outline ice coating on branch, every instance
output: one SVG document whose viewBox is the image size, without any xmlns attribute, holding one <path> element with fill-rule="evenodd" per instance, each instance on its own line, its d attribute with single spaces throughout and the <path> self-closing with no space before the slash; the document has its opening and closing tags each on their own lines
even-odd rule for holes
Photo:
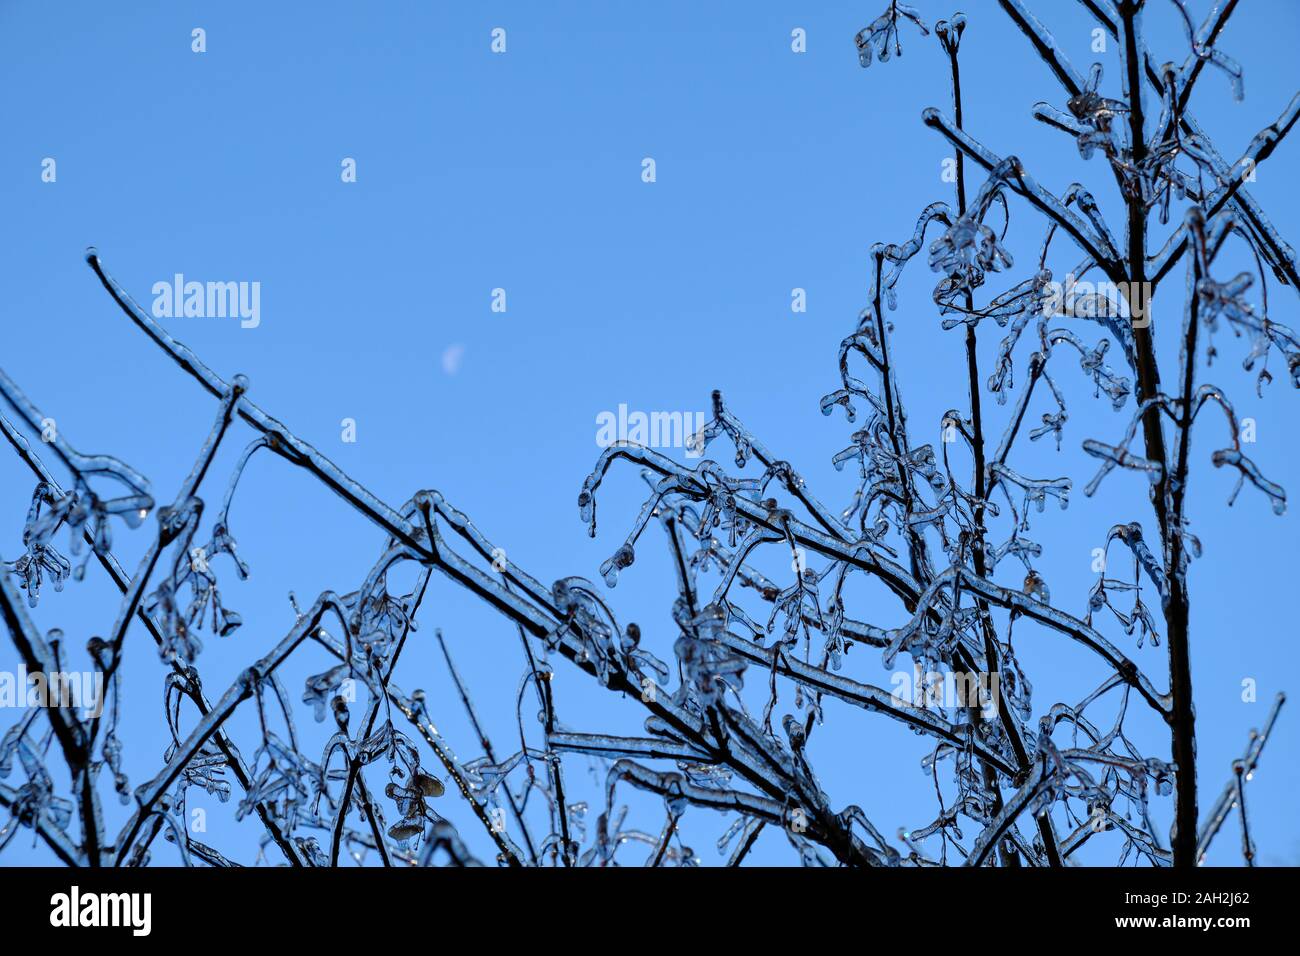
<svg viewBox="0 0 1300 956">
<path fill-rule="evenodd" d="M 23 533 L 23 542 L 27 551 L 15 561 L 6 563 L 10 571 L 19 578 L 19 586 L 27 592 L 28 606 L 37 607 L 43 582 L 47 577 L 56 592 L 60 592 L 72 571 L 71 564 L 49 541 L 60 520 L 42 521 L 42 514 L 47 508 L 56 513 L 61 509 L 65 512 L 73 503 L 71 496 L 55 495 L 51 486 L 41 481 L 34 490 Z"/>
<path fill-rule="evenodd" d="M 1128 112 L 1127 106 L 1122 102 L 1100 95 L 1099 90 L 1103 74 L 1102 63 L 1093 63 L 1085 87 L 1070 98 L 1067 104 L 1070 113 L 1079 125 L 1072 127 L 1079 130 L 1078 149 L 1083 159 L 1090 159 L 1099 148 L 1107 157 L 1116 158 L 1123 148 L 1118 127 L 1122 115 Z"/>
<path fill-rule="evenodd" d="M 616 585 L 619 571 L 631 566 L 635 558 L 635 553 L 632 545 L 626 544 L 617 549 L 616 553 L 600 565 L 600 572 L 607 586 L 612 587 Z"/>
<path fill-rule="evenodd" d="M 1235 499 L 1245 481 L 1249 481 L 1253 486 L 1266 495 L 1270 502 L 1274 513 L 1280 515 L 1286 513 L 1286 493 L 1282 487 L 1264 478 L 1253 461 L 1234 449 L 1225 449 L 1214 452 L 1212 458 L 1213 464 L 1217 467 L 1227 465 L 1239 470 L 1239 479 L 1229 499 L 1229 504 Z"/>
<path fill-rule="evenodd" d="M 1090 439 L 1084 441 L 1083 448 L 1087 453 L 1102 460 L 1103 464 L 1100 470 L 1085 487 L 1084 493 L 1089 496 L 1094 495 L 1103 479 L 1115 466 L 1142 472 L 1154 486 L 1164 477 L 1164 469 L 1160 462 L 1153 461 L 1131 453 L 1126 448 L 1108 445 L 1102 442 Z"/>
<path fill-rule="evenodd" d="M 856 35 L 855 40 L 859 55 L 860 64 L 864 69 L 872 64 L 873 48 L 880 63 L 885 63 L 893 56 L 901 56 L 902 50 L 899 41 L 898 21 L 900 17 L 913 22 L 924 36 L 929 36 L 929 31 L 916 9 L 895 0 L 890 0 L 890 5 L 883 14 Z"/>
<path fill-rule="evenodd" d="M 1000 271 L 1013 265 L 1012 257 L 1001 243 L 1001 237 L 983 221 L 994 205 L 1000 205 L 1004 212 L 1003 235 L 1009 226 L 1006 199 L 1003 193 L 1003 182 L 1020 166 L 1017 159 L 1010 157 L 992 170 L 988 179 L 975 196 L 967 213 L 950 222 L 945 232 L 929 246 L 929 264 L 932 271 L 943 273 L 945 277 L 936 288 L 933 296 L 936 303 L 944 306 L 959 292 L 973 291 L 983 285 L 986 273 Z"/>
<path fill-rule="evenodd" d="M 691 701 L 704 709 L 717 704 L 726 688 L 741 689 L 746 663 L 727 649 L 720 638 L 728 623 L 725 608 L 716 604 L 709 604 L 690 623 L 690 630 L 684 631 L 673 646 L 683 675 L 681 703 Z"/>
<path fill-rule="evenodd" d="M 944 273 L 947 277 L 936 292 L 936 299 L 960 291 L 973 290 L 983 285 L 985 272 L 998 271 L 1013 264 L 1009 253 L 1001 246 L 993 229 L 986 225 L 964 217 L 958 220 L 938 239 L 931 245 L 929 264 L 933 271 Z"/>
<path fill-rule="evenodd" d="M 1207 61 L 1228 75 L 1234 97 L 1238 102 L 1244 98 L 1244 71 L 1238 62 L 1214 46 L 1213 41 L 1222 24 L 1220 19 L 1224 6 L 1223 2 L 1217 2 L 1199 29 L 1194 29 L 1193 22 L 1184 0 L 1171 0 L 1180 14 L 1186 30 L 1191 51 L 1186 62 L 1179 72 L 1179 95 L 1184 98 L 1196 73 Z"/>
</svg>

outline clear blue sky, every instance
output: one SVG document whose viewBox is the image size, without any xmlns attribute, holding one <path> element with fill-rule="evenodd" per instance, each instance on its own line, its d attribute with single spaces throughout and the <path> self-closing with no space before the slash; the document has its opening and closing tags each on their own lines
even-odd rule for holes
<svg viewBox="0 0 1300 956">
<path fill-rule="evenodd" d="M 919 120 L 923 107 L 949 108 L 947 71 L 937 41 L 904 27 L 902 60 L 861 70 L 852 38 L 884 9 L 885 0 L 856 3 L 225 3 L 39 4 L 0 4 L 0 194 L 5 312 L 0 364 L 81 451 L 113 453 L 151 477 L 157 499 L 169 501 L 211 423 L 215 404 L 120 315 L 81 258 L 89 244 L 139 302 L 170 277 L 261 282 L 261 325 L 183 317 L 164 324 L 221 375 L 248 374 L 252 398 L 392 505 L 436 487 L 536 578 L 591 577 L 627 531 L 643 493 L 631 470 L 618 472 L 601 501 L 601 535 L 591 542 L 577 514 L 576 493 L 597 456 L 595 416 L 610 409 L 706 411 L 714 387 L 775 453 L 796 463 L 832 507 L 846 502 L 852 478 L 829 467 L 854 427 L 818 414 L 818 398 L 837 386 L 836 348 L 866 303 L 869 244 L 906 239 L 925 204 L 953 196 L 939 174 L 948 150 Z M 1228 509 L 1233 476 L 1208 465 L 1219 434 L 1197 439 L 1189 509 L 1206 553 L 1191 571 L 1194 667 L 1203 809 L 1212 802 L 1277 690 L 1300 692 L 1292 611 L 1297 510 L 1279 519 L 1250 488 Z M 236 503 L 231 526 L 254 576 L 242 584 L 219 563 L 226 600 L 247 622 L 231 639 L 206 638 L 200 665 L 212 697 L 294 623 L 286 592 L 309 604 L 321 590 L 353 591 L 383 546 L 383 535 L 283 461 L 258 458 Z M 1087 181 L 1118 231 L 1118 200 L 1099 159 L 1085 164 L 1070 140 L 1028 118 L 1039 99 L 1063 106 L 1060 88 L 994 2 L 973 0 L 962 48 L 967 129 L 1000 155 L 1015 151 L 1049 190 Z M 1085 437 L 1116 441 L 1130 416 L 1098 401 L 1063 355 L 1055 375 L 1071 402 L 1063 451 L 1024 444 L 1021 472 L 1075 478 L 1070 508 L 1035 517 L 1034 536 L 1049 547 L 1041 567 L 1060 606 L 1083 613 L 1093 551 L 1114 522 L 1153 520 L 1139 476 L 1113 474 L 1095 500 L 1080 493 L 1095 467 L 1078 449 Z M 499 750 L 511 750 L 514 693 L 523 666 L 513 628 L 438 579 L 398 676 L 404 688 L 425 687 L 440 728 L 468 760 L 474 744 L 431 635 L 442 627 Z M 858 802 L 885 833 L 930 822 L 935 812 L 920 739 L 882 718 L 831 706 L 813 758 L 834 806 Z M 1300 7 L 1286 0 L 1251 0 L 1235 14 L 1220 47 L 1246 64 L 1246 101 L 1234 104 L 1224 75 L 1207 70 L 1191 106 L 1225 155 L 1235 156 L 1296 92 Z M 919 260 L 905 273 L 893 347 L 915 432 L 966 401 L 959 333 L 943 333 L 928 298 L 934 279 Z M 1221 334 L 1213 377 L 1259 425 L 1253 455 L 1265 475 L 1300 493 L 1293 430 L 1297 398 L 1283 375 L 1257 400 L 1241 342 Z M 1292 703 L 1251 786 L 1254 829 L 1265 863 L 1300 862 L 1300 729 Z M 128 639 L 126 763 L 134 787 L 161 765 L 162 668 L 145 633 Z M 669 565 L 649 539 L 611 597 L 622 621 L 636 620 L 660 657 L 672 658 Z M 1023 629 L 1017 647 L 1034 683 L 1036 711 L 1085 694 L 1099 674 L 1059 636 Z M 118 602 L 96 569 L 42 603 L 35 617 L 79 645 L 110 628 Z M 559 716 L 574 729 L 636 732 L 642 713 L 560 663 Z M 1300 242 L 1294 141 L 1261 167 L 1252 192 L 1292 243 Z M 1117 54 L 1091 54 L 1091 23 L 1076 3 L 1036 4 L 1079 69 L 1102 59 L 1107 90 L 1117 96 Z M 32 479 L 14 456 L 0 451 L 0 556 L 16 557 Z M 1182 60 L 1187 46 L 1171 4 L 1153 1 L 1147 29 L 1158 60 Z M 250 862 L 257 825 L 234 826 L 215 808 L 207 840 Z M 1023 203 L 1012 203 L 1018 280 L 1042 234 Z M 706 863 L 726 822 L 701 809 L 689 814 L 688 840 Z M 203 497 L 212 502 L 249 434 L 241 426 L 219 458 Z M 569 770 L 598 814 L 603 772 L 573 758 Z M 850 674 L 888 687 L 889 670 L 861 650 L 850 657 Z M 292 693 L 329 664 L 315 649 L 286 675 Z M 1274 318 L 1300 325 L 1295 292 L 1271 285 Z M 1164 647 L 1134 648 L 1116 638 L 1165 687 Z M 1176 325 L 1181 277 L 1156 302 L 1157 325 Z M 882 600 L 853 615 L 893 627 L 904 611 Z M 766 835 L 755 860 L 796 862 L 779 835 Z M 484 842 L 450 794 L 437 804 L 483 850 Z M 3 863 L 50 861 L 22 834 Z M 1211 862 L 1238 862 L 1235 821 L 1218 841 Z M 632 801 L 640 826 L 658 832 L 663 814 L 654 801 Z M 118 533 L 123 564 L 133 568 L 145 535 Z M 257 747 L 250 709 L 234 727 L 247 757 Z M 986 369 L 1000 338 L 989 325 L 980 340 Z M 808 312 L 791 314 L 791 288 L 807 289 Z M 507 54 L 489 51 L 491 28 L 507 30 Z M 1146 753 L 1168 758 L 1162 735 L 1146 735 Z M 357 160 L 357 183 L 339 181 L 343 158 Z M 1258 703 L 1240 700 L 1244 678 L 1258 680 Z M 807 53 L 791 53 L 793 28 L 807 30 Z M 191 52 L 192 28 L 206 29 L 207 53 Z M 642 158 L 655 158 L 658 182 L 641 182 Z M 930 25 L 954 8 L 922 1 Z M 43 158 L 57 160 L 57 182 L 41 182 Z M 356 420 L 356 443 L 341 441 L 341 419 Z M 506 289 L 508 312 L 490 310 L 496 287 Z M 299 728 L 325 740 L 304 707 Z M 2 646 L 0 668 L 16 669 L 13 648 Z M 111 832 L 126 816 L 109 804 Z M 991 406 L 996 435 L 1007 410 Z"/>
</svg>

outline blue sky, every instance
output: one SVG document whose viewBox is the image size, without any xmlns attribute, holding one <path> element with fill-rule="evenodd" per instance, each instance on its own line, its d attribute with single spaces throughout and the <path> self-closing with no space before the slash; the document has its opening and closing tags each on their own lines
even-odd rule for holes
<svg viewBox="0 0 1300 956">
<path fill-rule="evenodd" d="M 869 245 L 907 239 L 922 207 L 953 195 L 939 175 L 948 150 L 919 120 L 923 107 L 949 108 L 946 66 L 936 40 L 904 27 L 902 60 L 860 69 L 852 39 L 886 3 L 380 3 L 260 4 L 0 5 L 0 91 L 6 136 L 0 164 L 6 317 L 0 363 L 79 450 L 115 454 L 152 478 L 156 498 L 170 501 L 213 419 L 214 403 L 120 315 L 82 259 L 88 245 L 139 302 L 170 277 L 261 283 L 261 322 L 179 317 L 163 323 L 221 375 L 247 374 L 251 398 L 393 506 L 435 487 L 539 580 L 596 573 L 633 521 L 643 493 L 631 469 L 617 472 L 602 496 L 600 537 L 587 539 L 575 496 L 597 456 L 596 416 L 616 409 L 706 411 L 713 388 L 776 454 L 796 464 L 830 506 L 846 503 L 852 478 L 829 467 L 855 427 L 817 411 L 819 397 L 837 387 L 836 348 L 867 301 Z M 1299 691 L 1291 603 L 1297 516 L 1278 517 L 1248 488 L 1227 508 L 1233 477 L 1209 466 L 1220 435 L 1197 437 L 1189 510 L 1206 553 L 1192 569 L 1193 656 L 1203 810 L 1212 802 L 1277 690 Z M 322 590 L 353 591 L 382 549 L 383 536 L 306 475 L 260 457 L 240 490 L 231 527 L 254 574 L 243 584 L 222 566 L 225 600 L 247 623 L 227 640 L 204 635 L 203 677 L 211 697 L 290 628 L 289 589 L 307 604 Z M 962 54 L 967 129 L 1001 156 L 1015 151 L 1048 190 L 1087 182 L 1119 231 L 1114 184 L 1098 160 L 1084 162 L 1070 140 L 1028 118 L 1039 99 L 1063 106 L 1059 87 L 994 2 L 970 3 Z M 1049 547 L 1040 568 L 1060 606 L 1081 614 L 1092 582 L 1091 553 L 1114 522 L 1153 519 L 1138 475 L 1113 474 L 1093 500 L 1081 494 L 1095 467 L 1078 449 L 1084 438 L 1117 441 L 1130 416 L 1092 398 L 1080 372 L 1063 359 L 1055 374 L 1071 406 L 1062 453 L 1040 443 L 1019 450 L 1023 473 L 1074 478 L 1070 507 L 1034 517 L 1035 536 Z M 431 634 L 441 626 L 499 750 L 514 734 L 513 698 L 523 665 L 514 629 L 444 581 L 435 582 L 398 682 L 428 691 L 440 728 L 468 760 L 474 744 Z M 928 823 L 935 812 L 920 739 L 874 715 L 830 707 L 814 759 L 834 806 L 858 802 L 885 833 Z M 1244 103 L 1214 69 L 1201 78 L 1191 106 L 1225 155 L 1236 156 L 1296 92 L 1300 8 L 1283 0 L 1255 0 L 1236 12 L 1219 45 L 1246 65 Z M 905 272 L 892 347 L 915 432 L 966 402 L 960 333 L 943 333 L 929 299 L 934 277 L 917 261 Z M 1251 453 L 1264 473 L 1295 492 L 1294 395 L 1282 374 L 1259 400 L 1239 342 L 1222 334 L 1212 377 L 1259 426 Z M 1249 795 L 1264 862 L 1300 861 L 1300 726 L 1286 709 Z M 132 631 L 125 670 L 127 767 L 135 786 L 161 765 L 162 668 L 146 634 Z M 660 657 L 672 658 L 670 567 L 648 540 L 610 598 L 622 621 L 636 620 Z M 1078 650 L 1046 632 L 1027 632 L 1017 650 L 1034 683 L 1036 710 L 1082 696 L 1099 677 Z M 42 628 L 60 626 L 76 646 L 112 626 L 115 592 L 95 569 L 35 612 Z M 594 688 L 560 662 L 559 716 L 574 729 L 638 731 L 639 707 Z M 1261 167 L 1251 191 L 1291 242 L 1300 241 L 1292 142 Z M 1102 60 L 1107 91 L 1117 96 L 1117 53 L 1090 53 L 1092 24 L 1077 4 L 1037 4 L 1078 68 Z M 0 556 L 16 557 L 32 479 L 13 455 L 0 455 Z M 1147 29 L 1158 60 L 1182 61 L 1187 45 L 1170 3 L 1153 3 Z M 1043 231 L 1023 203 L 1012 202 L 1013 279 L 1022 278 Z M 251 862 L 256 834 L 214 806 L 209 840 Z M 687 840 L 707 863 L 726 821 L 693 810 Z M 1172 278 L 1154 306 L 1158 329 L 1177 325 L 1182 279 Z M 211 501 L 250 434 L 241 428 L 219 455 L 206 496 Z M 889 672 L 869 651 L 850 657 L 852 675 L 886 686 Z M 854 616 L 894 627 L 904 611 L 877 596 Z M 1165 687 L 1164 647 L 1136 649 L 1116 640 Z M 1297 325 L 1295 293 L 1270 284 L 1273 318 Z M 755 852 L 762 863 L 796 862 L 781 837 L 768 834 Z M 572 759 L 596 815 L 604 772 Z M 1219 839 L 1210 862 L 1237 862 L 1235 823 Z M 2 862 L 49 862 L 23 835 Z M 145 535 L 118 532 L 120 557 L 133 568 Z M 656 801 L 630 800 L 646 831 L 663 824 Z M 292 692 L 327 663 L 316 651 L 287 681 Z M 1000 334 L 981 329 L 981 367 L 990 367 Z M 256 725 L 243 713 L 235 735 L 251 757 Z M 1176 366 L 1176 342 L 1157 332 L 1167 376 Z M 467 816 L 446 796 L 437 807 L 470 832 Z M 1158 731 L 1142 738 L 1148 755 L 1168 757 Z M 790 51 L 793 28 L 807 30 L 807 53 Z M 494 27 L 506 29 L 507 53 L 490 52 Z M 790 312 L 794 287 L 806 289 L 807 313 Z M 1258 702 L 1242 702 L 1242 680 L 1258 681 Z M 57 182 L 41 182 L 44 158 L 57 160 Z M 206 30 L 207 52 L 191 52 L 193 28 Z M 357 182 L 341 182 L 343 159 L 356 160 Z M 952 8 L 921 3 L 930 25 Z M 1007 410 L 985 402 L 998 435 Z M 342 442 L 342 419 L 356 421 L 356 442 Z M 642 182 L 643 158 L 655 159 L 656 182 Z M 495 288 L 506 290 L 507 311 L 491 311 Z M 1224 256 L 1223 273 L 1247 267 L 1246 259 Z M 0 669 L 18 665 L 12 648 L 2 647 Z"/>
</svg>

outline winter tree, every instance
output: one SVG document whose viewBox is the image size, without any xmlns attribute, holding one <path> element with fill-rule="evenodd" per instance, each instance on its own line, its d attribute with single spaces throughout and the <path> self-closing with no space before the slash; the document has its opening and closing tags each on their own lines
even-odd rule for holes
<svg viewBox="0 0 1300 956">
<path fill-rule="evenodd" d="M 236 801 L 236 817 L 258 832 L 258 862 L 295 865 L 691 865 L 706 859 L 680 838 L 687 817 L 708 816 L 724 863 L 743 864 L 763 830 L 789 841 L 791 863 L 867 866 L 1068 866 L 1102 845 L 1112 862 L 1195 867 L 1220 831 L 1237 826 L 1244 864 L 1256 860 L 1245 791 L 1284 700 L 1279 695 L 1233 767 L 1198 767 L 1191 662 L 1196 621 L 1187 568 L 1202 557 L 1186 493 L 1194 470 L 1230 469 L 1242 493 L 1263 496 L 1283 515 L 1286 493 L 1249 458 L 1229 391 L 1240 374 L 1217 364 L 1216 332 L 1262 394 L 1275 375 L 1300 388 L 1300 337 L 1270 313 L 1268 282 L 1300 289 L 1296 257 L 1247 188 L 1300 116 L 1300 95 L 1251 141 L 1222 154 L 1192 112 L 1198 85 L 1227 81 L 1240 98 L 1244 71 L 1217 43 L 1238 2 L 1222 1 L 1197 25 L 1183 0 L 1083 0 L 1107 51 L 1081 70 L 1021 0 L 1001 0 L 981 13 L 1011 18 L 1055 85 L 1031 113 L 1090 164 L 1097 183 L 1049 191 L 1015 155 L 998 154 L 979 139 L 981 104 L 962 103 L 962 14 L 935 21 L 895 0 L 855 38 L 862 66 L 883 65 L 913 44 L 951 77 L 951 100 L 921 114 L 950 152 L 944 193 L 918 197 L 912 232 L 869 247 L 866 307 L 841 343 L 821 411 L 850 422 L 847 444 L 832 460 L 854 483 L 844 507 L 827 507 L 794 465 L 767 447 L 717 391 L 686 465 L 652 448 L 620 440 L 603 451 L 577 493 L 578 516 L 594 538 L 603 483 L 629 468 L 646 486 L 639 514 L 601 516 L 620 538 L 597 576 L 541 583 L 438 491 L 420 490 L 398 506 L 381 500 L 260 405 L 244 376 L 218 374 L 138 304 L 91 249 L 88 264 L 127 319 L 214 401 L 215 419 L 183 484 L 158 498 L 147 477 L 113 456 L 85 452 L 3 371 L 3 435 L 35 482 L 18 548 L 6 529 L 0 609 L 29 681 L 8 691 L 29 695 L 0 740 L 0 850 L 26 832 L 70 866 L 234 865 L 236 854 L 190 825 L 193 793 Z M 293 607 L 287 634 L 264 642 L 228 686 L 203 681 L 203 643 L 251 627 L 223 602 L 221 584 L 251 574 L 236 541 L 240 497 L 257 493 L 249 462 L 277 458 L 321 482 L 384 537 L 369 574 Z M 851 794 L 823 789 L 813 751 L 832 702 L 926 739 L 935 803 L 907 821 L 872 820 Z M 403 648 L 443 638 L 424 600 L 432 580 L 465 590 L 493 610 L 516 694 L 517 739 L 489 740 L 447 645 L 441 646 L 456 695 L 435 699 L 404 680 Z M 967 372 L 940 421 L 907 416 L 907 372 L 891 356 L 892 316 L 907 266 L 908 281 L 932 286 L 930 315 L 937 348 L 961 350 Z M 1096 585 L 1084 596 L 1050 590 L 1039 559 L 1053 542 L 1048 503 L 1066 507 L 1079 479 L 1084 496 L 1119 481 L 1132 505 L 1098 533 Z M 1065 642 L 1107 676 L 1074 700 L 1035 699 L 1016 647 L 1027 639 Z M 73 599 L 89 565 L 121 591 L 115 618 L 83 647 L 35 624 L 34 613 Z M 663 548 L 677 581 L 653 626 L 618 619 L 613 590 L 647 551 Z M 638 734 L 568 725 L 555 676 L 566 669 L 604 690 L 609 711 L 636 713 Z M 127 708 L 157 708 L 156 688 L 127 686 L 123 658 L 149 653 L 161 661 L 162 720 L 156 740 L 118 735 Z M 1074 378 L 1115 415 L 1112 432 L 1080 435 L 1070 424 L 1063 382 Z M 1143 12 L 1166 2 L 1187 25 L 1183 49 L 1154 53 L 1143 39 Z M 1056 478 L 1041 452 L 1073 443 L 1097 461 L 1094 474 Z M 440 712 L 464 710 L 480 738 L 457 749 L 437 730 Z M 134 781 L 123 770 L 124 747 L 157 752 L 154 776 Z M 123 535 L 147 539 L 139 564 L 125 568 L 113 554 Z M 300 685 L 283 680 L 286 663 L 310 655 L 323 663 Z M 237 740 L 230 721 L 239 710 L 256 712 L 257 740 Z M 211 474 L 219 447 L 244 445 L 232 474 Z M 854 602 L 855 581 L 879 583 L 889 602 Z M 1009 235 L 1033 243 L 1037 256 L 1012 262 Z M 307 712 L 327 731 L 320 747 L 301 726 Z M 1243 253 L 1254 266 L 1234 275 L 1222 264 Z M 889 786 L 888 766 L 877 768 L 863 786 Z M 994 363 L 980 362 L 979 341 L 998 343 Z M 1198 794 L 1197 776 L 1227 784 Z M 574 762 L 600 768 L 595 786 Z M 456 825 L 448 803 L 470 812 Z"/>
</svg>

